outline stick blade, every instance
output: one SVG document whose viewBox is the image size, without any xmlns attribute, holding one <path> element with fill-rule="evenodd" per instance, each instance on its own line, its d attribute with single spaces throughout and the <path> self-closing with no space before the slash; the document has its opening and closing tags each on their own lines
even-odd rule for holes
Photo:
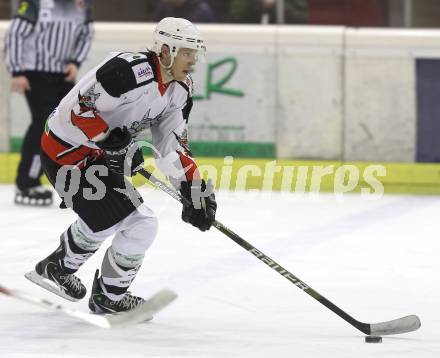
<svg viewBox="0 0 440 358">
<path fill-rule="evenodd" d="M 32 294 L 27 293 L 22 291 L 10 289 L 0 285 L 0 293 L 4 294 L 10 297 L 39 307 L 47 310 L 57 312 L 86 322 L 92 325 L 103 328 L 111 328 L 111 325 L 105 317 L 82 312 L 56 303 L 46 299 L 42 298 L 36 297 Z"/>
<path fill-rule="evenodd" d="M 144 303 L 137 307 L 131 310 L 124 312 L 120 314 L 113 314 L 105 316 L 107 320 L 110 327 L 120 327 L 134 324 L 149 320 L 151 320 L 155 314 L 162 310 L 166 307 L 177 298 L 177 294 L 173 291 L 169 289 L 162 289 L 144 302 Z"/>
<path fill-rule="evenodd" d="M 43 298 L 36 297 L 32 294 L 10 289 L 0 285 L 0 293 L 16 299 L 48 310 L 57 312 L 64 315 L 69 316 L 98 327 L 105 328 L 112 328 L 131 325 L 152 319 L 154 314 L 160 311 L 166 307 L 177 298 L 177 294 L 171 290 L 167 289 L 162 289 L 144 302 L 139 306 L 131 310 L 114 314 L 93 314 L 80 311 L 64 306 Z"/>
<path fill-rule="evenodd" d="M 370 325 L 371 330 L 370 335 L 378 336 L 387 335 L 398 334 L 410 332 L 417 330 L 421 326 L 421 322 L 418 316 L 414 315 L 410 315 L 401 318 L 385 322 L 375 323 Z"/>
</svg>

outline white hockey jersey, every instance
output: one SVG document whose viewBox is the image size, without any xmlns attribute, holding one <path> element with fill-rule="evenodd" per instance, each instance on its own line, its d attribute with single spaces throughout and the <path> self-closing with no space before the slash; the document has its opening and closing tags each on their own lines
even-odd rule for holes
<svg viewBox="0 0 440 358">
<path fill-rule="evenodd" d="M 104 139 L 113 128 L 126 126 L 134 138 L 143 130 L 151 129 L 153 152 L 160 169 L 173 178 L 172 182 L 176 183 L 180 180 L 191 180 L 198 174 L 197 167 L 188 148 L 187 129 L 188 118 L 192 105 L 192 82 L 189 77 L 184 82 L 173 81 L 166 84 L 162 83 L 158 60 L 154 52 L 142 53 L 122 52 L 124 53 L 113 53 L 104 61 L 86 74 L 64 98 L 50 116 L 42 137 L 42 150 L 54 161 L 60 165 L 75 165 L 81 168 L 90 160 L 104 154 L 95 143 Z"/>
</svg>

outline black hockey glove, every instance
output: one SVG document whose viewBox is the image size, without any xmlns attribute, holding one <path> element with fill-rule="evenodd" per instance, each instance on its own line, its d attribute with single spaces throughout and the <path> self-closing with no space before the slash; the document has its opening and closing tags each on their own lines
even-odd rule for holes
<svg viewBox="0 0 440 358">
<path fill-rule="evenodd" d="M 188 205 L 183 205 L 182 212 L 182 221 L 189 223 L 203 231 L 209 230 L 215 219 L 217 204 L 215 200 L 215 196 L 212 190 L 212 185 L 209 191 L 204 180 L 195 180 L 197 181 L 182 182 L 181 185 L 180 191 L 183 197 L 187 199 L 192 204 Z"/>
<path fill-rule="evenodd" d="M 122 129 L 118 127 L 111 131 L 109 136 L 104 141 L 95 143 L 97 146 L 105 151 L 104 158 L 109 169 L 113 172 L 120 174 L 126 174 L 132 177 L 142 164 L 144 161 L 143 155 L 141 150 L 132 138 L 126 127 Z M 124 166 L 126 166 L 126 172 L 124 172 Z"/>
</svg>

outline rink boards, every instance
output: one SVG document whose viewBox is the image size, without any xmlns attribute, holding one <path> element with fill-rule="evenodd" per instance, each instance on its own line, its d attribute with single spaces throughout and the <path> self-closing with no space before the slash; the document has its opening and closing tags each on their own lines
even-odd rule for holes
<svg viewBox="0 0 440 358">
<path fill-rule="evenodd" d="M 437 143 L 437 121 L 440 105 L 435 95 L 439 86 L 438 74 L 440 70 L 439 30 L 370 29 L 333 26 L 273 26 L 201 25 L 208 47 L 207 61 L 198 65 L 193 75 L 195 86 L 194 94 L 195 102 L 189 124 L 190 141 L 199 148 L 199 156 L 223 156 L 289 159 L 406 162 L 437 162 L 440 157 L 440 147 Z M 149 47 L 153 24 L 96 23 L 96 35 L 89 58 L 81 68 L 81 74 L 100 62 L 111 51 L 144 51 Z M 2 91 L 0 95 L 0 151 L 17 151 L 30 118 L 23 96 Z M 5 89 L 8 85 L 9 76 L 1 59 L 0 80 Z M 2 39 L 9 22 L 1 21 L 0 34 Z"/>
</svg>

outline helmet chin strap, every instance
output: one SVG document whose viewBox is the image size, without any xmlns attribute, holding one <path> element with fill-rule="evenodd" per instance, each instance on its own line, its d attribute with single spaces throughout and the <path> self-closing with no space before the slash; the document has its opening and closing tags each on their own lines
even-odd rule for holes
<svg viewBox="0 0 440 358">
<path fill-rule="evenodd" d="M 165 69 L 166 73 L 173 79 L 175 79 L 171 69 L 174 61 L 174 57 L 176 57 L 170 53 L 171 61 L 169 65 L 167 66 L 166 66 L 162 63 L 161 56 L 157 56 L 158 58 L 159 63 L 161 67 Z"/>
</svg>

